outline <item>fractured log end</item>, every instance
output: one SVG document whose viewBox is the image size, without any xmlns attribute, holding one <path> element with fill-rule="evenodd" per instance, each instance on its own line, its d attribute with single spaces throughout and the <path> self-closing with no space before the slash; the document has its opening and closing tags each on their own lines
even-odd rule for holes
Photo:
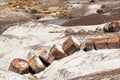
<svg viewBox="0 0 120 80">
<path fill-rule="evenodd" d="M 104 32 L 118 32 L 120 29 L 120 22 L 118 21 L 114 21 L 109 23 L 103 27 Z"/>
<path fill-rule="evenodd" d="M 53 46 L 50 50 L 50 55 L 55 56 L 56 59 L 60 59 L 64 57 L 69 56 L 63 51 L 65 50 L 63 50 L 61 45 L 53 45 Z"/>
<path fill-rule="evenodd" d="M 50 54 L 50 52 L 46 50 L 42 50 L 39 56 L 41 58 L 46 62 L 49 64 L 53 62 L 55 58 L 54 56 Z"/>
<path fill-rule="evenodd" d="M 28 62 L 27 61 L 22 59 L 17 58 L 15 59 L 10 63 L 9 70 L 12 71 L 13 71 L 20 74 L 24 74 L 28 73 L 30 68 Z"/>
<path fill-rule="evenodd" d="M 93 40 L 91 37 L 89 40 L 88 38 L 85 42 L 85 49 L 83 50 L 88 51 L 94 49 Z"/>
<path fill-rule="evenodd" d="M 80 49 L 80 43 L 75 37 L 71 36 L 69 36 L 64 42 L 62 45 L 63 49 L 67 54 L 71 54 Z"/>
<path fill-rule="evenodd" d="M 29 64 L 31 68 L 33 73 L 37 73 L 44 70 L 46 67 L 42 61 L 39 57 L 40 56 L 34 56 L 32 57 L 34 58 L 30 59 Z"/>
</svg>

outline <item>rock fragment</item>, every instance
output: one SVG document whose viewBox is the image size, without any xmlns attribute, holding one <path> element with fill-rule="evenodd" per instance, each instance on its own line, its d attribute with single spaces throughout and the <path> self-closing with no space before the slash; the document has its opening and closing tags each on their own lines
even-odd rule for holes
<svg viewBox="0 0 120 80">
<path fill-rule="evenodd" d="M 104 33 L 103 29 L 99 27 L 97 27 L 95 31 L 95 32 L 100 33 Z"/>
</svg>

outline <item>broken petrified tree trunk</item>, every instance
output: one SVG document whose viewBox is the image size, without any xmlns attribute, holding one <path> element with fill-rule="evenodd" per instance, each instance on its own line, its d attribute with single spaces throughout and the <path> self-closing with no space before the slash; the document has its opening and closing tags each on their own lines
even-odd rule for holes
<svg viewBox="0 0 120 80">
<path fill-rule="evenodd" d="M 104 32 L 116 32 L 120 30 L 120 22 L 116 21 L 112 22 L 109 23 L 103 27 Z"/>
<path fill-rule="evenodd" d="M 44 61 L 41 61 L 43 60 L 38 57 L 40 56 L 34 56 L 32 57 L 34 58 L 30 59 L 29 64 L 31 68 L 33 73 L 37 73 L 44 70 L 46 67 L 44 63 Z"/>
<path fill-rule="evenodd" d="M 94 47 L 96 50 L 101 49 L 103 49 L 108 48 L 107 43 L 107 38 L 94 38 Z"/>
<path fill-rule="evenodd" d="M 50 55 L 56 56 L 55 57 L 55 59 L 60 59 L 64 57 L 69 56 L 63 51 L 65 50 L 63 50 L 61 45 L 53 45 L 53 46 L 50 50 Z"/>
<path fill-rule="evenodd" d="M 88 51 L 94 49 L 93 38 L 89 38 L 91 39 L 87 39 L 85 42 L 85 51 Z"/>
<path fill-rule="evenodd" d="M 17 58 L 15 59 L 10 63 L 9 70 L 12 71 L 13 71 L 20 74 L 24 74 L 28 73 L 30 68 L 28 62 L 27 61 L 22 59 Z"/>
<path fill-rule="evenodd" d="M 80 42 L 74 37 L 73 36 L 69 36 L 64 42 L 62 45 L 64 51 L 69 55 L 80 49 Z"/>
<path fill-rule="evenodd" d="M 51 63 L 54 61 L 55 57 L 56 56 L 54 56 L 51 54 L 49 54 L 51 53 L 46 50 L 42 50 L 39 56 L 41 58 L 50 64 Z"/>
<path fill-rule="evenodd" d="M 109 37 L 107 41 L 108 47 L 109 49 L 114 48 L 119 48 L 120 46 L 120 41 L 119 36 L 113 36 Z"/>
</svg>

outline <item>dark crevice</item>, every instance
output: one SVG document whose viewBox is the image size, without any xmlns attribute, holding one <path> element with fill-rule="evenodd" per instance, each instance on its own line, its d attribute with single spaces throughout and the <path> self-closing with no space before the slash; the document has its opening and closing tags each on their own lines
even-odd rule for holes
<svg viewBox="0 0 120 80">
<path fill-rule="evenodd" d="M 46 61 L 46 60 L 41 57 L 39 57 L 39 58 L 46 67 L 47 67 L 51 64 L 50 63 Z"/>
</svg>

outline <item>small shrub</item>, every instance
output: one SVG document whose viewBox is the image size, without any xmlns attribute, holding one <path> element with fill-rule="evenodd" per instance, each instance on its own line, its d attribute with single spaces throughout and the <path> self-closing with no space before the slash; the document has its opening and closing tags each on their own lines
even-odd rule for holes
<svg viewBox="0 0 120 80">
<path fill-rule="evenodd" d="M 38 10 L 35 9 L 31 9 L 31 13 L 38 13 Z"/>
</svg>

